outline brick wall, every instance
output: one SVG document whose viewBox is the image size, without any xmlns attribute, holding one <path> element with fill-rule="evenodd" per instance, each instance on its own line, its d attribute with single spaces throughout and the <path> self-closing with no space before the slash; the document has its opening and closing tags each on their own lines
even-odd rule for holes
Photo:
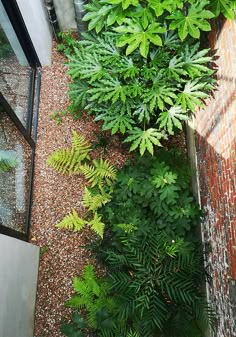
<svg viewBox="0 0 236 337">
<path fill-rule="evenodd" d="M 218 87 L 213 98 L 209 99 L 205 108 L 197 112 L 195 118 L 196 146 L 200 185 L 200 195 L 202 207 L 205 212 L 205 217 L 202 225 L 204 241 L 208 259 L 207 263 L 210 280 L 208 291 L 210 299 L 218 315 L 218 326 L 214 336 L 221 337 L 229 337 L 236 336 L 236 237 L 236 194 L 235 190 L 236 184 L 236 69 L 236 23 L 232 21 L 225 21 L 221 19 L 214 24 L 214 28 L 209 37 L 211 48 L 216 51 L 218 71 L 217 75 Z"/>
</svg>

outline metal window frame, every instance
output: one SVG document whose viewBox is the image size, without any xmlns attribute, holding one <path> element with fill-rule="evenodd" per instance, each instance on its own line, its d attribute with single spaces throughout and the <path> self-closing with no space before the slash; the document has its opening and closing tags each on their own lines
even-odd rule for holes
<svg viewBox="0 0 236 337">
<path fill-rule="evenodd" d="M 30 66 L 33 67 L 38 66 L 36 67 L 41 67 L 41 64 L 32 42 L 24 21 L 20 11 L 17 3 L 16 0 L 0 0 L 2 3 L 5 9 L 11 23 L 16 34 Z"/>
<path fill-rule="evenodd" d="M 33 191 L 34 164 L 36 143 L 38 114 L 40 97 L 41 73 L 41 68 L 38 68 L 34 75 L 34 79 L 35 80 L 31 81 L 32 86 L 36 87 L 30 100 L 29 104 L 33 106 L 34 98 L 35 100 L 35 107 L 34 124 L 31 117 L 31 124 L 29 129 L 24 127 L 22 123 L 16 115 L 7 101 L 4 97 L 0 91 L 0 102 L 4 108 L 4 111 L 27 142 L 31 148 L 32 151 L 31 156 L 31 162 L 29 176 L 29 186 L 27 202 L 26 219 L 25 225 L 24 227 L 25 231 L 24 233 L 3 225 L 0 225 L 0 234 L 7 235 L 21 240 L 28 241 L 30 232 L 29 233 L 30 228 L 31 212 L 32 207 Z M 31 136 L 32 128 L 33 123 L 33 136 Z M 33 94 L 36 93 L 36 95 Z"/>
</svg>

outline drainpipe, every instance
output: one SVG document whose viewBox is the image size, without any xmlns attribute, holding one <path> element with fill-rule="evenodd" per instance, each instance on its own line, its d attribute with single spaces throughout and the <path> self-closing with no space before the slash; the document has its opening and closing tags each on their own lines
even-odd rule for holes
<svg viewBox="0 0 236 337">
<path fill-rule="evenodd" d="M 81 37 L 81 33 L 87 31 L 87 25 L 86 23 L 82 21 L 84 14 L 85 16 L 86 10 L 84 7 L 84 5 L 89 1 L 85 0 L 73 0 L 75 12 L 75 19 L 77 24 L 77 28 L 79 36 Z"/>
<path fill-rule="evenodd" d="M 55 9 L 54 5 L 53 0 L 44 0 L 45 6 L 48 14 L 48 18 L 51 26 L 52 27 L 53 35 L 56 41 L 58 41 L 58 34 L 60 31 L 60 30 L 59 26 Z"/>
</svg>

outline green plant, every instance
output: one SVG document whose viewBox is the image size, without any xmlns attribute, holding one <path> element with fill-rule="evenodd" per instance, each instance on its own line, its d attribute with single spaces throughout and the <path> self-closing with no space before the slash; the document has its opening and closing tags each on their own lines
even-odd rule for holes
<svg viewBox="0 0 236 337">
<path fill-rule="evenodd" d="M 55 121 L 58 126 L 62 121 L 63 120 L 63 116 L 65 116 L 67 112 L 68 111 L 64 110 L 62 111 L 57 111 L 53 113 L 50 115 L 50 119 L 56 120 Z"/>
<path fill-rule="evenodd" d="M 59 31 L 58 36 L 61 42 L 58 44 L 57 49 L 58 51 L 63 52 L 66 56 L 70 55 L 74 53 L 74 48 L 77 44 L 78 42 L 76 38 L 75 37 L 75 32 L 71 31 L 73 30 L 69 30 L 65 32 L 60 32 Z"/>
<path fill-rule="evenodd" d="M 103 206 L 101 211 L 107 224 L 111 226 L 115 226 L 119 224 L 133 224 L 138 228 L 154 226 L 171 234 L 183 237 L 193 235 L 193 231 L 199 220 L 200 211 L 191 194 L 190 185 L 191 173 L 187 165 L 185 157 L 175 149 L 170 151 L 158 150 L 156 158 L 137 158 L 132 162 L 127 163 L 117 174 L 117 179 L 113 187 L 112 199 Z"/>
<path fill-rule="evenodd" d="M 154 226 L 150 226 L 149 228 L 138 232 L 115 234 L 115 241 L 110 239 L 111 244 L 107 243 L 104 254 L 105 263 L 109 271 L 109 280 L 112 285 L 111 292 L 120 305 L 113 320 L 126 322 L 126 326 L 137 332 L 142 337 L 160 336 L 165 337 L 203 337 L 208 325 L 208 308 L 201 290 L 201 285 L 204 281 L 204 272 L 201 251 L 181 239 L 168 235 Z M 111 336 L 117 336 L 115 327 Z"/>
<path fill-rule="evenodd" d="M 89 22 L 88 29 L 91 30 L 95 29 L 98 34 L 102 30 L 112 30 L 117 32 L 118 38 L 117 46 L 121 47 L 128 45 L 126 52 L 126 56 L 138 48 L 140 49 L 140 54 L 146 58 L 149 52 L 149 47 L 154 45 L 162 47 L 163 43 L 160 33 L 171 30 L 177 30 L 179 36 L 183 41 L 189 35 L 195 38 L 200 38 L 200 31 L 211 31 L 209 19 L 216 17 L 222 12 L 228 18 L 233 19 L 236 6 L 236 2 L 229 0 L 176 0 L 172 1 L 168 0 L 162 0 L 158 1 L 152 0 L 148 1 L 128 0 L 94 0 L 86 5 L 87 13 L 82 20 Z"/>
<path fill-rule="evenodd" d="M 18 163 L 16 154 L 10 152 L 4 151 L 0 151 L 0 172 L 7 172 L 11 170 L 17 166 L 17 162 Z"/>
<path fill-rule="evenodd" d="M 55 151 L 47 160 L 47 164 L 59 172 L 64 174 L 67 173 L 77 173 L 77 175 L 80 171 L 81 162 L 85 160 L 90 160 L 89 152 L 92 150 L 90 145 L 83 136 L 73 131 L 72 134 L 72 146 L 67 149 L 63 149 Z"/>
<path fill-rule="evenodd" d="M 73 312 L 75 313 L 72 313 L 72 321 L 71 323 L 67 323 L 64 321 L 62 322 L 61 327 L 61 332 L 68 337 L 84 337 L 82 330 L 86 328 L 86 322 L 84 318 L 77 312 Z"/>
<path fill-rule="evenodd" d="M 162 34 L 164 47 L 152 49 L 148 60 L 141 58 L 137 52 L 131 57 L 125 56 L 120 48 L 115 45 L 116 38 L 115 34 L 105 33 L 98 36 L 85 34 L 84 39 L 78 43 L 78 48 L 75 48 L 75 55 L 69 57 L 69 73 L 74 81 L 70 85 L 69 93 L 72 104 L 76 109 L 75 113 L 86 110 L 95 116 L 95 121 L 103 120 L 103 130 L 111 130 L 112 135 L 118 132 L 126 136 L 125 142 L 131 142 L 130 151 L 139 148 L 142 155 L 146 150 L 153 154 L 155 146 L 161 146 L 162 140 L 182 129 L 182 123 L 187 120 L 196 107 L 203 105 L 203 99 L 207 98 L 214 87 L 212 77 L 213 71 L 207 66 L 211 59 L 208 55 L 208 49 L 199 50 L 199 44 L 195 44 L 189 41 L 188 45 L 182 45 L 180 39 L 173 33 Z"/>
<path fill-rule="evenodd" d="M 82 309 L 86 309 L 87 319 L 88 325 L 95 329 L 105 328 L 111 327 L 112 323 L 109 317 L 114 309 L 115 307 L 115 303 L 113 299 L 109 295 L 111 285 L 106 281 L 102 279 L 98 279 L 95 274 L 93 265 L 87 265 L 84 269 L 83 273 L 81 277 L 75 277 L 73 283 L 74 291 L 77 293 L 72 298 L 65 303 L 65 305 L 73 308 Z"/>
<path fill-rule="evenodd" d="M 46 246 L 40 247 L 40 257 L 41 257 L 49 250 L 49 246 L 48 245 L 44 245 Z"/>
<path fill-rule="evenodd" d="M 12 55 L 13 55 L 13 51 L 11 46 L 2 28 L 0 28 L 0 58 L 7 58 Z"/>
<path fill-rule="evenodd" d="M 98 209 L 110 201 L 112 190 L 112 185 L 116 178 L 116 169 L 106 160 L 100 159 L 91 161 L 89 154 L 91 147 L 84 137 L 74 132 L 72 134 L 72 146 L 69 148 L 55 151 L 47 160 L 47 164 L 61 173 L 78 174 L 82 174 L 91 186 L 90 189 L 86 188 L 85 187 L 83 199 L 83 205 L 87 208 L 86 219 L 81 218 L 74 209 L 55 226 L 62 229 L 68 229 L 76 231 L 80 231 L 84 226 L 88 226 L 98 235 L 102 238 L 103 236 L 105 224 L 102 221 L 102 217 L 97 213 Z"/>
</svg>

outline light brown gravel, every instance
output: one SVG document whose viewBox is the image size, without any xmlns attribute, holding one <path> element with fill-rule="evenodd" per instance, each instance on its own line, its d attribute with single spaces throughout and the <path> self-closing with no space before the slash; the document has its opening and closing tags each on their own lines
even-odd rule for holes
<svg viewBox="0 0 236 337">
<path fill-rule="evenodd" d="M 69 116 L 63 118 L 63 122 L 57 126 L 54 120 L 49 118 L 53 112 L 63 110 L 68 106 L 67 85 L 70 80 L 66 74 L 65 58 L 56 51 L 56 47 L 54 44 L 52 66 L 43 69 L 38 130 L 38 137 L 35 162 L 34 192 L 32 213 L 30 241 L 42 248 L 44 252 L 41 257 L 40 262 L 35 321 L 35 337 L 57 337 L 62 336 L 59 330 L 60 321 L 63 316 L 69 318 L 70 310 L 64 307 L 64 301 L 69 298 L 72 292 L 72 277 L 81 273 L 85 265 L 94 261 L 87 250 L 81 247 L 88 243 L 93 234 L 87 229 L 79 233 L 59 230 L 54 225 L 74 207 L 82 216 L 84 212 L 81 201 L 85 183 L 80 176 L 71 176 L 59 174 L 47 166 L 46 161 L 48 157 L 54 150 L 70 146 L 71 132 L 75 130 L 81 133 L 90 140 L 95 140 L 94 132 L 99 130 L 99 125 L 94 123 L 91 116 L 84 116 L 80 121 L 75 121 Z M 127 156 L 122 153 L 114 140 L 108 146 L 107 160 L 118 166 L 122 166 Z M 102 155 L 102 150 L 97 149 L 95 157 Z"/>
</svg>

